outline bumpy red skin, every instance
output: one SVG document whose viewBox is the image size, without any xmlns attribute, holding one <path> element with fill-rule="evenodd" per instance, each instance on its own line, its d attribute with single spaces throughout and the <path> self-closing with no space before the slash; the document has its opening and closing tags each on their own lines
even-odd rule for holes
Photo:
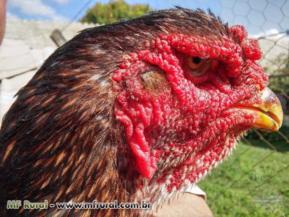
<svg viewBox="0 0 289 217">
<path fill-rule="evenodd" d="M 191 182 L 195 182 L 214 165 L 226 156 L 234 144 L 236 138 L 241 131 L 249 128 L 254 119 L 253 116 L 231 109 L 235 104 L 250 101 L 256 101 L 257 92 L 265 87 L 268 79 L 261 67 L 254 62 L 261 58 L 261 52 L 256 41 L 247 39 L 246 30 L 241 26 L 232 26 L 229 36 L 210 38 L 178 34 L 161 35 L 153 41 L 149 42 L 149 48 L 136 53 L 132 53 L 120 66 L 113 76 L 114 83 L 119 92 L 115 109 L 115 117 L 124 125 L 127 142 L 134 156 L 136 168 L 140 174 L 147 178 L 151 178 L 157 169 L 158 161 L 176 161 L 174 168 L 168 168 L 163 171 L 163 176 L 158 178 L 160 182 L 165 181 L 165 177 L 170 176 L 169 192 L 175 187 L 179 188 L 185 178 Z M 171 88 L 170 92 L 154 96 L 143 88 L 139 74 L 145 72 L 148 65 L 155 65 L 165 72 L 166 78 Z M 196 56 L 207 59 L 212 59 L 215 61 L 206 75 L 199 77 L 192 76 L 184 63 L 184 56 Z M 120 88 L 124 81 L 127 88 Z"/>
</svg>

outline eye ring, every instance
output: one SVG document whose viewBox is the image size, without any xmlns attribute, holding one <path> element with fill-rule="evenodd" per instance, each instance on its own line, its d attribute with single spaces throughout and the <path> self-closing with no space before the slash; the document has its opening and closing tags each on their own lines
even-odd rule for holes
<svg viewBox="0 0 289 217">
<path fill-rule="evenodd" d="M 205 60 L 197 56 L 194 57 L 189 57 L 187 63 L 188 61 L 188 67 L 189 65 L 190 69 L 194 70 L 200 67 L 204 61 Z"/>
</svg>

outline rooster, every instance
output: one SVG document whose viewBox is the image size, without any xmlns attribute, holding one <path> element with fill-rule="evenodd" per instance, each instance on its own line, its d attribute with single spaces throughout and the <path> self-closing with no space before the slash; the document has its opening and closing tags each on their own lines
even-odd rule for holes
<svg viewBox="0 0 289 217">
<path fill-rule="evenodd" d="M 267 88 L 268 78 L 257 62 L 261 57 L 261 52 L 256 41 L 248 38 L 244 27 L 238 25 L 230 27 L 210 12 L 199 10 L 191 10 L 177 7 L 173 9 L 158 11 L 133 20 L 84 30 L 50 56 L 27 85 L 18 92 L 17 99 L 4 118 L 0 134 L 0 186 L 1 216 L 153 216 L 152 211 L 140 209 L 82 209 L 61 210 L 53 208 L 39 210 L 22 208 L 10 210 L 6 209 L 7 200 L 48 201 L 52 203 L 63 201 L 70 202 L 98 201 L 103 202 L 134 202 L 147 201 L 155 207 L 159 207 L 170 198 L 191 184 L 196 183 L 231 152 L 239 138 L 251 128 L 258 128 L 276 132 L 282 124 L 282 109 L 276 96 Z"/>
</svg>

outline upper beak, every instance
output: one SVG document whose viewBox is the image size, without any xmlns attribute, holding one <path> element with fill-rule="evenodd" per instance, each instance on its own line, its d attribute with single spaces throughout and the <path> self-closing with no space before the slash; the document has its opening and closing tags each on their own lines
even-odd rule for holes
<svg viewBox="0 0 289 217">
<path fill-rule="evenodd" d="M 266 88 L 261 94 L 260 98 L 261 100 L 259 103 L 250 105 L 245 107 L 244 109 L 249 113 L 253 114 L 255 117 L 255 119 L 253 123 L 253 127 L 266 130 L 269 131 L 278 131 L 281 126 L 282 126 L 283 118 L 283 112 L 281 104 L 277 96 L 268 88 Z"/>
</svg>

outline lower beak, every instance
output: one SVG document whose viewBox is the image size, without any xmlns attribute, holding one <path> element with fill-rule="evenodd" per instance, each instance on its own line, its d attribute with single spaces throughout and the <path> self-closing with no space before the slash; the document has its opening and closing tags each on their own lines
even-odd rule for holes
<svg viewBox="0 0 289 217">
<path fill-rule="evenodd" d="M 255 119 L 253 123 L 253 127 L 269 131 L 278 131 L 282 124 L 283 120 L 283 113 L 281 104 L 279 100 L 275 94 L 268 88 L 266 88 L 261 94 L 260 99 L 261 97 L 261 101 L 259 103 L 246 106 L 241 106 L 241 109 L 255 116 Z"/>
</svg>

